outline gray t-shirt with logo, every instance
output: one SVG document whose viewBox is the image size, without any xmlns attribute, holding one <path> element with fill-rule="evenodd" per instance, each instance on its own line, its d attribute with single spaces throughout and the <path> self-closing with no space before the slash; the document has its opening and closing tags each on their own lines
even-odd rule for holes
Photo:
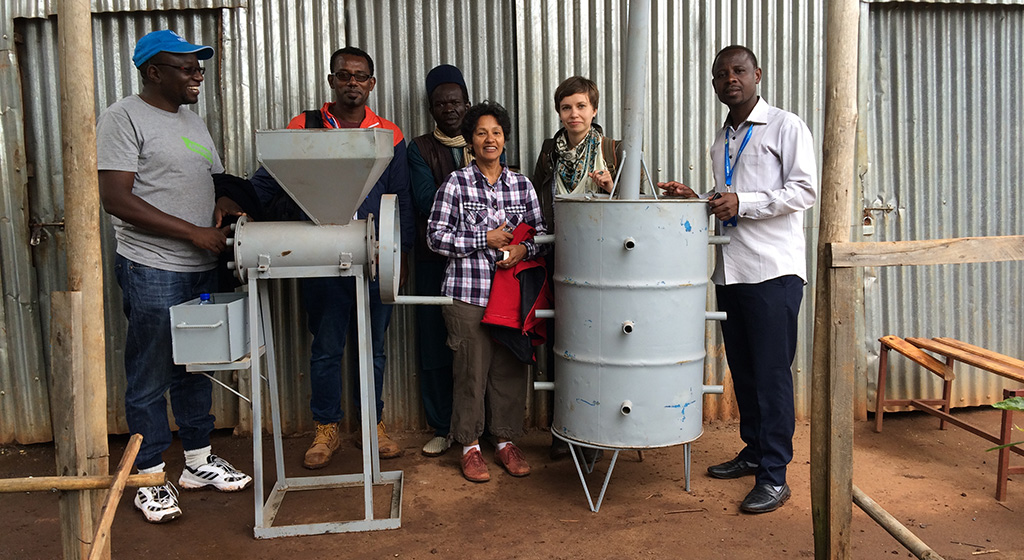
<svg viewBox="0 0 1024 560">
<path fill-rule="evenodd" d="M 215 201 L 212 173 L 222 173 L 224 169 L 204 121 L 192 111 L 182 107 L 175 113 L 164 111 L 145 102 L 137 94 L 117 101 L 101 113 L 97 125 L 98 170 L 132 171 L 136 175 L 132 192 L 157 209 L 201 227 L 212 227 Z M 112 216 L 118 253 L 128 259 L 150 267 L 177 272 L 208 271 L 216 266 L 216 256 L 195 246 L 188 241 L 163 236 L 138 227 Z"/>
</svg>

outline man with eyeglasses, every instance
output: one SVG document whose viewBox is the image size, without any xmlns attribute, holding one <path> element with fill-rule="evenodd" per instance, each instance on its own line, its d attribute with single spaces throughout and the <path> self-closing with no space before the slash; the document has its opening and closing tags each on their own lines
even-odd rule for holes
<svg viewBox="0 0 1024 560">
<path fill-rule="evenodd" d="M 412 248 L 414 233 L 405 142 L 401 131 L 396 124 L 375 114 L 367 105 L 367 100 L 376 83 L 373 61 L 365 51 L 350 46 L 337 50 L 330 58 L 330 72 L 326 78 L 334 93 L 334 100 L 326 102 L 317 110 L 306 111 L 293 118 L 287 126 L 293 129 L 318 128 L 386 128 L 394 133 L 394 157 L 356 212 L 359 220 L 371 214 L 379 217 L 382 194 L 397 194 L 399 206 L 403 257 L 402 283 L 408 270 L 406 256 Z M 303 278 L 300 283 L 310 331 L 313 336 L 310 367 L 311 393 L 311 410 L 316 429 L 314 440 L 305 455 L 303 465 L 310 470 L 327 466 L 341 442 L 339 424 L 342 418 L 342 361 L 348 329 L 356 314 L 355 278 L 350 277 Z M 377 432 L 379 456 L 383 459 L 398 457 L 402 448 L 389 437 L 382 419 L 383 409 L 382 391 L 386 359 L 384 348 L 393 306 L 382 304 L 378 281 L 370 282 L 370 316 L 375 386 Z M 250 179 L 263 207 L 269 207 L 282 189 L 264 168 L 260 168 Z M 339 186 L 343 185 L 344 178 L 339 178 Z"/>
<path fill-rule="evenodd" d="M 126 417 L 130 431 L 144 436 L 135 464 L 141 474 L 164 471 L 162 455 L 172 441 L 164 393 L 169 390 L 174 415 L 185 454 L 185 466 L 177 484 L 188 490 L 209 487 L 229 492 L 242 490 L 251 483 L 251 478 L 211 452 L 210 436 L 215 420 L 211 412 L 211 383 L 206 377 L 189 373 L 172 362 L 169 308 L 215 290 L 217 254 L 225 248 L 226 231 L 221 222 L 225 216 L 242 214 L 237 204 L 226 196 L 216 199 L 211 174 L 225 171 L 204 120 L 183 106 L 198 103 L 204 70 L 198 62 L 213 57 L 213 48 L 192 44 L 168 29 L 145 34 L 135 46 L 133 61 L 141 75 L 142 93 L 119 100 L 103 111 L 97 122 L 97 145 L 100 195 L 105 211 L 111 214 L 117 243 L 115 273 L 122 292 L 124 312 L 128 322 L 124 355 L 127 380 L 125 400 Z M 169 481 L 163 486 L 139 488 L 133 503 L 152 524 L 166 522 L 181 516 L 176 487 Z"/>
</svg>

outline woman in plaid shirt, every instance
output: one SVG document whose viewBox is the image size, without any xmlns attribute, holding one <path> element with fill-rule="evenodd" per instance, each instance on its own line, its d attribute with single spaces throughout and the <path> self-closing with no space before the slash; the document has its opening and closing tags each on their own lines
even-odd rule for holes
<svg viewBox="0 0 1024 560">
<path fill-rule="evenodd" d="M 489 420 L 489 431 L 499 439 L 495 460 L 514 476 L 527 476 L 531 469 L 522 453 L 510 440 L 522 435 L 526 404 L 528 367 L 516 359 L 506 347 L 494 342 L 481 320 L 488 302 L 495 267 L 511 268 L 521 261 L 536 258 L 541 251 L 532 240 L 510 246 L 513 230 L 521 223 L 530 224 L 540 235 L 546 231 L 541 209 L 533 186 L 525 176 L 510 170 L 500 162 L 505 140 L 511 128 L 511 120 L 507 111 L 499 104 L 486 101 L 469 109 L 463 120 L 462 134 L 472 147 L 473 163 L 451 174 L 437 192 L 428 222 L 427 243 L 432 250 L 448 258 L 442 293 L 456 300 L 443 313 L 449 334 L 447 342 L 454 352 L 454 387 L 451 438 L 464 446 L 461 467 L 464 476 L 472 482 L 486 482 L 490 477 L 478 441 L 484 429 L 485 413 Z"/>
</svg>

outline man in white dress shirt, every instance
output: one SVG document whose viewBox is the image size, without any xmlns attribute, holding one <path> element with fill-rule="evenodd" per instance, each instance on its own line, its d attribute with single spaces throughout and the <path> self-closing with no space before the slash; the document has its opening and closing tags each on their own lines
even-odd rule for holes
<svg viewBox="0 0 1024 560">
<path fill-rule="evenodd" d="M 710 149 L 716 190 L 708 194 L 710 211 L 716 216 L 718 232 L 731 238 L 728 245 L 716 245 L 716 265 L 712 275 L 719 310 L 728 313 L 721 326 L 740 414 L 740 435 L 745 446 L 733 460 L 707 468 L 711 477 L 729 479 L 755 475 L 755 485 L 740 506 L 747 513 L 765 513 L 779 508 L 792 494 L 786 480 L 786 468 L 793 455 L 792 439 L 795 422 L 792 365 L 796 350 L 797 319 L 807 275 L 803 225 L 804 213 L 816 200 L 817 169 L 812 138 L 806 125 L 798 116 L 770 105 L 756 93 L 762 75 L 755 54 L 746 47 L 736 45 L 724 48 L 714 57 L 712 85 L 720 101 L 729 107 L 729 114 Z M 698 197 L 691 189 L 675 181 L 658 185 L 671 196 Z"/>
</svg>

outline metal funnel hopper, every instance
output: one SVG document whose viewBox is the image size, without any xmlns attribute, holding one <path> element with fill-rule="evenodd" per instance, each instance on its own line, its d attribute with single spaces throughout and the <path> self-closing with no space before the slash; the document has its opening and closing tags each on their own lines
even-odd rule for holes
<svg viewBox="0 0 1024 560">
<path fill-rule="evenodd" d="M 346 225 L 352 220 L 355 212 L 386 168 L 394 154 L 393 134 L 390 130 L 375 128 L 371 129 L 300 129 L 266 130 L 256 132 L 257 158 L 270 174 L 309 217 L 318 225 Z"/>
</svg>

